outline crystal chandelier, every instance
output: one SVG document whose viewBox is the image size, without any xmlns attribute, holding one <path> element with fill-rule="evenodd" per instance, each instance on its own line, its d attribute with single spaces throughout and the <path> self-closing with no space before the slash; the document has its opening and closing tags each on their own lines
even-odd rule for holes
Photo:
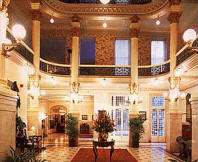
<svg viewBox="0 0 198 162">
<path fill-rule="evenodd" d="M 73 82 L 72 85 L 72 90 L 70 98 L 72 103 L 79 103 L 83 101 L 83 96 L 79 96 L 79 89 L 80 83 L 78 82 Z"/>
</svg>

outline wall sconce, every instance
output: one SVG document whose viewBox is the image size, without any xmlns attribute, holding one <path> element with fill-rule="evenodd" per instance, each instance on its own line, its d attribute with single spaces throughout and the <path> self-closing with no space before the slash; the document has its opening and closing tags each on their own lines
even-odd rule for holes
<svg viewBox="0 0 198 162">
<path fill-rule="evenodd" d="M 72 86 L 71 99 L 72 103 L 79 103 L 83 101 L 83 96 L 79 96 L 78 92 L 79 94 L 79 89 L 80 83 L 78 82 L 73 82 L 71 86 Z"/>
<path fill-rule="evenodd" d="M 28 95 L 33 99 L 38 98 L 40 96 L 40 92 L 39 83 L 40 77 L 37 79 L 35 75 L 31 75 L 29 76 L 28 91 Z"/>
<path fill-rule="evenodd" d="M 80 84 L 79 82 L 73 82 L 72 85 L 72 92 L 78 93 Z"/>
<path fill-rule="evenodd" d="M 136 83 L 134 82 L 132 85 L 130 82 L 129 86 L 130 94 L 128 98 L 125 98 L 126 102 L 129 102 L 135 104 L 142 103 L 142 101 L 143 99 L 138 96 L 138 87 Z"/>
<path fill-rule="evenodd" d="M 16 43 L 12 43 L 11 40 L 10 40 L 6 38 L 7 39 L 3 42 L 5 43 L 2 43 L 2 55 L 7 56 L 5 57 L 9 57 L 8 52 L 12 51 L 13 50 L 19 46 L 21 44 L 20 41 L 25 38 L 26 32 L 25 28 L 21 25 L 17 24 L 18 25 L 14 25 L 12 29 L 12 32 L 16 40 Z"/>
<path fill-rule="evenodd" d="M 169 100 L 172 101 L 178 102 L 176 101 L 180 98 L 184 99 L 186 95 L 184 94 L 186 93 L 180 93 L 179 87 L 180 85 L 181 78 L 178 76 L 174 76 L 176 77 L 170 78 L 170 76 L 168 80 L 170 85 L 169 94 L 164 93 L 164 96 L 165 98 L 169 96 Z"/>
</svg>

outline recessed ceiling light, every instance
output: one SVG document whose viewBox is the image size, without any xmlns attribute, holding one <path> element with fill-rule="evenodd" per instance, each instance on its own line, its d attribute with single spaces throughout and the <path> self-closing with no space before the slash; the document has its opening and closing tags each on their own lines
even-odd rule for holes
<svg viewBox="0 0 198 162">
<path fill-rule="evenodd" d="M 156 23 L 156 25 L 160 25 L 160 20 L 157 20 Z"/>
<path fill-rule="evenodd" d="M 106 28 L 107 27 L 107 23 L 103 23 L 103 28 Z"/>
<path fill-rule="evenodd" d="M 54 19 L 52 17 L 50 20 L 50 23 L 54 23 Z"/>
<path fill-rule="evenodd" d="M 101 3 L 106 4 L 110 2 L 110 0 L 100 0 Z"/>
</svg>

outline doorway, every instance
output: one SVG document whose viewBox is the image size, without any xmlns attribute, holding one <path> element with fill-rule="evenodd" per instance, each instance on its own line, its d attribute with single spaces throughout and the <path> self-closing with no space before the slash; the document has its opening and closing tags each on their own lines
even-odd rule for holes
<svg viewBox="0 0 198 162">
<path fill-rule="evenodd" d="M 165 111 L 164 104 L 165 106 L 164 97 L 159 96 L 156 96 L 152 97 L 152 102 L 151 119 L 151 142 L 165 143 Z"/>
<path fill-rule="evenodd" d="M 111 139 L 113 139 L 117 142 L 116 143 L 123 145 L 128 145 L 129 141 L 129 109 L 127 108 L 113 108 L 111 111 L 111 120 L 112 118 L 115 122 L 115 129 L 116 129 L 115 131 L 111 133 Z"/>
</svg>

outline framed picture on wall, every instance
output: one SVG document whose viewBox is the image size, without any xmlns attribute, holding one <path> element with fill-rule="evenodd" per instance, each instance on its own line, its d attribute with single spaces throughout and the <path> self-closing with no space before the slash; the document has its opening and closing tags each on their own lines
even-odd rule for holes
<svg viewBox="0 0 198 162">
<path fill-rule="evenodd" d="M 88 115 L 82 115 L 82 120 L 88 120 Z"/>
<path fill-rule="evenodd" d="M 146 120 L 146 111 L 139 111 L 139 113 L 142 117 L 143 120 Z"/>
</svg>

